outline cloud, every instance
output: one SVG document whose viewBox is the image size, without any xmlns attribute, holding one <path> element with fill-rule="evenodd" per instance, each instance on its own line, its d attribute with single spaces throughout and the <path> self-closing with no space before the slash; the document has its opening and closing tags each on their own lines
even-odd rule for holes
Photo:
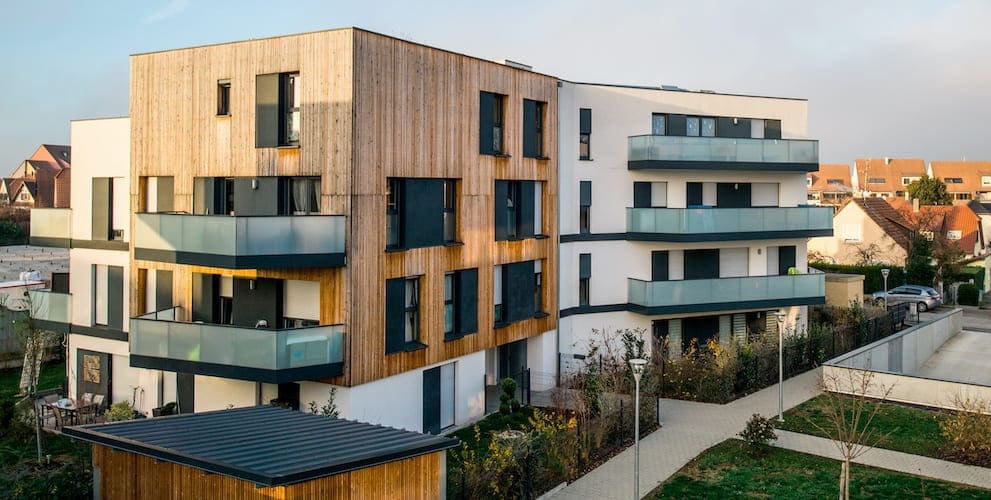
<svg viewBox="0 0 991 500">
<path fill-rule="evenodd" d="M 153 24 L 180 14 L 189 6 L 189 0 L 170 0 L 168 4 L 158 10 L 153 12 L 142 19 L 142 24 Z"/>
</svg>

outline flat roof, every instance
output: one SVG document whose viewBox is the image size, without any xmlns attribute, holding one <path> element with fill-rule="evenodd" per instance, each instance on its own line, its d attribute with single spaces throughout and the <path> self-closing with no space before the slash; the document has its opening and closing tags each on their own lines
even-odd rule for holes
<svg viewBox="0 0 991 500">
<path fill-rule="evenodd" d="M 89 442 L 267 486 L 279 486 L 302 482 L 448 449 L 460 445 L 459 440 L 268 406 L 255 406 L 235 409 L 63 428 L 63 434 Z"/>
</svg>

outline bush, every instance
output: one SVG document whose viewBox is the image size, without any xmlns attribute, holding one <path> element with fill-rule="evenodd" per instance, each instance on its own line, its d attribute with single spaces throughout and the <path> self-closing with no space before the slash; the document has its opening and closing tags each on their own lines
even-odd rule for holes
<svg viewBox="0 0 991 500">
<path fill-rule="evenodd" d="M 107 422 L 124 421 L 134 419 L 134 411 L 128 401 L 122 401 L 112 405 L 105 413 Z"/>
<path fill-rule="evenodd" d="M 880 269 L 890 269 L 890 273 L 888 283 L 889 288 L 903 284 L 906 275 L 903 268 L 899 266 L 875 265 L 844 265 L 819 262 L 810 262 L 808 266 L 830 273 L 857 274 L 865 276 L 864 285 L 864 294 L 868 295 L 876 291 L 882 291 L 884 288 L 884 280 Z M 913 283 L 921 285 L 929 285 L 930 281 L 923 283 Z"/>
<path fill-rule="evenodd" d="M 942 450 L 942 455 L 948 459 L 968 464 L 986 467 L 991 466 L 991 413 L 991 403 L 984 401 L 978 401 L 958 398 L 954 401 L 956 406 L 959 410 L 940 422 L 941 432 L 946 442 Z"/>
<path fill-rule="evenodd" d="M 515 380 L 511 378 L 505 378 L 501 380 L 500 385 L 502 392 L 500 395 L 500 406 L 499 411 L 503 414 L 507 414 L 518 411 L 521 407 L 520 403 L 515 397 L 515 393 L 517 388 L 517 384 Z"/>
<path fill-rule="evenodd" d="M 765 453 L 768 449 L 770 442 L 777 439 L 772 420 L 755 412 L 747 422 L 744 429 L 738 434 L 748 446 L 749 451 L 754 455 L 759 455 Z"/>
<path fill-rule="evenodd" d="M 965 283 L 958 286 L 957 300 L 960 305 L 978 306 L 978 296 L 979 295 L 977 286 L 969 283 Z"/>
</svg>

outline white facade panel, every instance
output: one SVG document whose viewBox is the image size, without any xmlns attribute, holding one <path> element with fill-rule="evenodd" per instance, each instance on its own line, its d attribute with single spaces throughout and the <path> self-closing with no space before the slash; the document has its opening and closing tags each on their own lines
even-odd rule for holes
<svg viewBox="0 0 991 500">
<path fill-rule="evenodd" d="M 92 239 L 92 177 L 118 177 L 124 179 L 122 193 L 123 206 L 128 212 L 124 212 L 124 229 L 129 228 L 128 215 L 129 209 L 130 122 L 128 117 L 88 120 L 79 120 L 71 122 L 72 169 L 71 196 L 72 217 L 71 226 L 72 238 L 87 240 Z"/>
<path fill-rule="evenodd" d="M 284 307 L 283 305 L 284 316 L 292 318 L 315 320 L 319 320 L 320 295 L 319 290 L 320 283 L 316 281 L 285 280 Z"/>
<path fill-rule="evenodd" d="M 778 183 L 751 183 L 751 204 L 755 207 L 775 207 L 779 206 L 779 201 L 778 197 L 779 191 L 779 187 Z"/>
<path fill-rule="evenodd" d="M 103 353 L 111 355 L 111 393 L 105 406 L 122 401 L 133 402 L 135 409 L 150 416 L 151 409 L 158 406 L 160 401 L 159 392 L 161 371 L 130 367 L 129 361 L 129 347 L 127 342 L 70 333 L 68 337 L 68 358 L 67 363 L 69 379 L 69 397 L 78 398 L 82 395 L 77 393 L 76 386 L 78 361 L 77 356 L 79 349 Z M 175 400 L 175 383 L 166 386 L 162 397 L 166 402 Z"/>
<path fill-rule="evenodd" d="M 233 407 L 237 408 L 256 405 L 258 401 L 256 382 L 199 375 L 195 375 L 194 398 L 195 412 L 218 410 Z"/>
<path fill-rule="evenodd" d="M 744 277 L 749 275 L 749 252 L 747 248 L 721 248 L 719 254 L 719 275 L 721 278 L 734 277 Z"/>
</svg>

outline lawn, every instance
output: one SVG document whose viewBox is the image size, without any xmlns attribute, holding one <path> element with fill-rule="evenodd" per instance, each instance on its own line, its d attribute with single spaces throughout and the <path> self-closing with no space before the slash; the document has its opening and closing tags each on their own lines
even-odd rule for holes
<svg viewBox="0 0 991 500">
<path fill-rule="evenodd" d="M 909 407 L 893 403 L 882 403 L 882 409 L 872 422 L 872 427 L 883 433 L 891 433 L 878 447 L 941 459 L 940 450 L 945 442 L 940 430 L 940 422 L 945 418 L 945 414 L 940 412 Z M 785 423 L 776 423 L 777 427 L 786 430 L 824 437 L 829 437 L 813 426 L 810 420 L 828 429 L 822 409 L 828 400 L 826 395 L 821 395 L 785 412 Z"/>
<path fill-rule="evenodd" d="M 458 438 L 470 448 L 481 454 L 487 453 L 488 446 L 493 432 L 522 429 L 527 423 L 533 409 L 529 407 L 523 407 L 517 412 L 506 415 L 499 413 L 495 413 L 478 422 L 474 425 L 466 427 L 449 434 L 448 437 Z M 476 441 L 475 425 L 478 427 L 480 439 Z M 456 448 L 450 451 L 461 450 Z"/>
<path fill-rule="evenodd" d="M 729 498 L 752 497 L 783 498 L 836 498 L 839 492 L 838 481 L 841 465 L 839 461 L 773 447 L 764 457 L 753 458 L 742 441 L 730 439 L 709 449 L 685 466 L 675 475 L 650 494 L 650 498 Z M 853 464 L 851 475 L 851 498 L 909 498 L 918 497 L 941 498 L 989 498 L 991 491 Z"/>
<path fill-rule="evenodd" d="M 42 390 L 60 387 L 65 376 L 65 368 L 64 361 L 43 366 L 39 379 L 39 384 L 38 389 Z M 15 396 L 19 391 L 18 387 L 21 374 L 21 368 L 0 371 L 0 400 Z"/>
</svg>

